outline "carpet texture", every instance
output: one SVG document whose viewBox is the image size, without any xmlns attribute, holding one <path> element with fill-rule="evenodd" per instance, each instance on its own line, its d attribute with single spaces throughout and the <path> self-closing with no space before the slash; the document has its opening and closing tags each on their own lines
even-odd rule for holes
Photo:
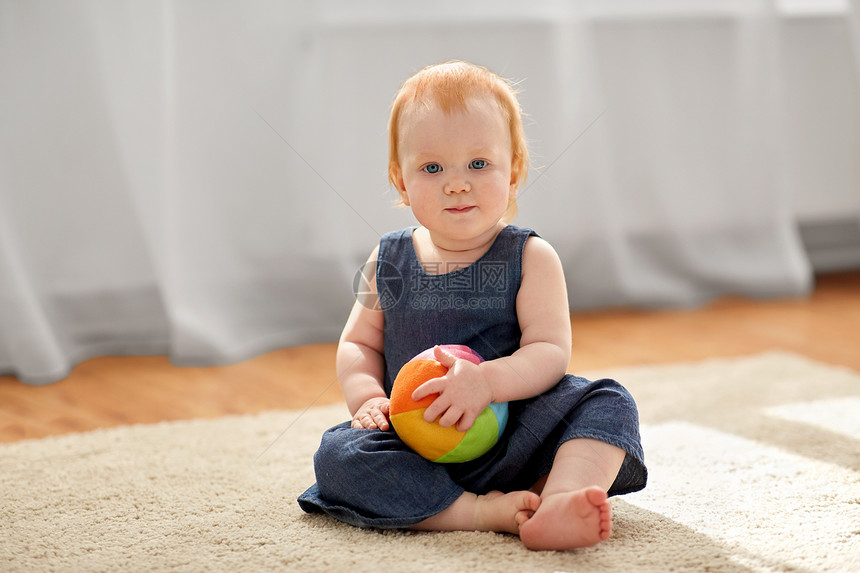
<svg viewBox="0 0 860 573">
<path fill-rule="evenodd" d="M 200 571 L 582 571 L 860 571 L 860 374 L 779 352 L 749 357 L 586 373 L 616 377 L 628 387 L 639 402 L 650 482 L 645 491 L 614 499 L 614 537 L 596 547 L 565 552 L 530 552 L 512 535 L 485 533 L 429 533 L 365 530 L 343 525 L 323 516 L 302 514 L 294 499 L 313 481 L 312 456 L 323 430 L 347 417 L 344 405 L 203 420 L 134 426 L 0 445 L 0 571 L 128 571 L 151 570 Z"/>
</svg>

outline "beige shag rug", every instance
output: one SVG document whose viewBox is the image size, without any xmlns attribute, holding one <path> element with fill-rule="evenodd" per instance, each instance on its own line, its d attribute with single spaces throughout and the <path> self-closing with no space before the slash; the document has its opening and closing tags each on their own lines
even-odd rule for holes
<svg viewBox="0 0 860 573">
<path fill-rule="evenodd" d="M 650 483 L 644 491 L 613 500 L 615 522 L 614 537 L 596 547 L 565 552 L 530 552 L 512 535 L 485 533 L 430 533 L 360 530 L 319 515 L 304 515 L 294 498 L 313 481 L 312 458 L 321 431 L 347 417 L 344 405 L 243 416 L 127 427 L 0 445 L 0 570 L 5 571 L 426 571 L 503 572 L 644 571 L 860 571 L 860 374 L 776 352 L 750 357 L 587 373 L 615 377 L 629 387 L 639 403 Z"/>
</svg>

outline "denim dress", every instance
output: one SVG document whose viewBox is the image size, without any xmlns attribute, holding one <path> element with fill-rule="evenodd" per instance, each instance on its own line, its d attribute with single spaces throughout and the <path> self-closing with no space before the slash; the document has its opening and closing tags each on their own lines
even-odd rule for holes
<svg viewBox="0 0 860 573">
<path fill-rule="evenodd" d="M 297 499 L 301 508 L 308 513 L 324 512 L 344 522 L 363 527 L 394 528 L 411 526 L 444 510 L 466 491 L 482 495 L 495 489 L 506 492 L 528 489 L 551 470 L 556 451 L 564 441 L 576 438 L 594 438 L 625 450 L 625 461 L 608 495 L 629 493 L 644 488 L 647 474 L 640 440 L 638 414 L 633 398 L 623 386 L 611 379 L 593 381 L 567 374 L 553 388 L 533 398 L 510 402 L 508 423 L 498 443 L 487 453 L 473 461 L 444 465 L 424 459 L 403 443 L 393 429 L 386 431 L 351 428 L 349 421 L 326 430 L 314 458 L 316 482 Z M 518 349 L 521 335 L 516 313 L 516 298 L 521 282 L 523 248 L 534 230 L 508 225 L 499 234 L 491 247 L 478 261 L 454 271 L 419 263 L 414 247 L 411 228 L 387 234 L 381 239 L 376 274 L 379 302 L 384 316 L 385 392 L 390 395 L 393 381 L 402 366 L 417 354 L 437 344 L 467 345 L 488 360 L 510 355 Z M 529 372 L 521 372 L 524 382 L 528 382 Z"/>
</svg>

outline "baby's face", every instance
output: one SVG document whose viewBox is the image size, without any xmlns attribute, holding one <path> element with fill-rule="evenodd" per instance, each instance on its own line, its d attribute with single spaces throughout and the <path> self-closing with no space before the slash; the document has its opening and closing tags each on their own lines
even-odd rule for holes
<svg viewBox="0 0 860 573">
<path fill-rule="evenodd" d="M 483 98 L 470 100 L 465 110 L 446 113 L 436 106 L 427 108 L 415 106 L 403 111 L 399 132 L 399 156 L 400 168 L 397 186 L 405 204 L 411 207 L 416 219 L 433 233 L 455 240 L 470 239 L 497 228 L 516 189 L 511 173 L 511 144 L 509 127 L 495 100 Z"/>
</svg>

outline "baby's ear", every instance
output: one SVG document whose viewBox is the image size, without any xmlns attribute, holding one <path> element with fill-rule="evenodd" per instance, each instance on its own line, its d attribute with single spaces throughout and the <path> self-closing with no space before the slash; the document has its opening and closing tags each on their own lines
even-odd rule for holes
<svg viewBox="0 0 860 573">
<path fill-rule="evenodd" d="M 398 188 L 398 191 L 402 201 L 403 205 L 408 206 L 410 206 L 409 197 L 408 199 L 408 194 L 405 189 Z"/>
<path fill-rule="evenodd" d="M 389 179 L 398 192 L 403 202 L 407 206 L 409 206 L 409 202 L 407 193 L 401 171 L 399 166 L 391 166 L 389 169 Z"/>
<path fill-rule="evenodd" d="M 513 174 L 510 182 L 509 191 L 509 201 L 516 200 L 521 181 L 519 176 Z"/>
<path fill-rule="evenodd" d="M 516 165 L 512 165 L 511 173 L 510 186 L 510 192 L 513 197 L 515 197 L 521 180 L 521 174 L 520 169 L 518 169 Z"/>
<path fill-rule="evenodd" d="M 506 210 L 502 217 L 502 221 L 509 223 L 515 218 L 518 210 L 517 202 L 517 198 L 519 186 L 519 180 L 512 180 L 510 186 L 507 209 Z"/>
<path fill-rule="evenodd" d="M 512 156 L 511 167 L 511 178 L 510 183 L 512 192 L 515 193 L 523 184 L 528 174 L 528 159 L 521 154 L 516 153 Z"/>
</svg>

